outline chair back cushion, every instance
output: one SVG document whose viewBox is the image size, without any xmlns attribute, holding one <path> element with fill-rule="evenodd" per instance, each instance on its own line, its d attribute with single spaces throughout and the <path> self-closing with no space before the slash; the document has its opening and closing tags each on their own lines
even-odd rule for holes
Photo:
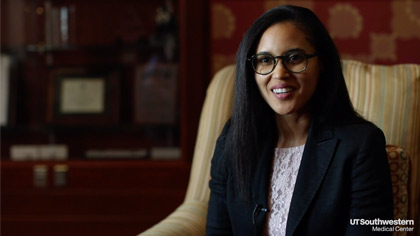
<svg viewBox="0 0 420 236">
<path fill-rule="evenodd" d="M 224 125 L 230 117 L 233 103 L 234 87 L 234 66 L 232 65 L 224 68 L 217 72 L 213 78 L 208 88 L 205 100 L 203 106 L 200 119 L 194 153 L 189 183 L 185 200 L 196 200 L 208 202 L 210 193 L 208 184 L 210 179 L 210 164 L 214 151 L 217 139 L 221 132 Z"/>
<path fill-rule="evenodd" d="M 364 64 L 366 63 L 350 60 L 343 60 L 343 72 L 352 102 L 356 110 L 368 120 L 370 120 L 383 130 L 388 144 L 397 145 L 403 147 L 411 158 L 411 173 L 409 187 L 410 192 L 409 199 L 410 203 L 409 216 L 410 219 L 418 219 L 417 216 L 419 207 L 420 179 L 420 70 L 420 65 L 412 64 L 405 64 L 389 66 Z"/>
<path fill-rule="evenodd" d="M 409 181 L 408 174 L 410 170 L 409 157 L 405 150 L 402 147 L 394 145 L 387 145 L 386 148 L 391 174 L 393 190 L 394 210 L 394 219 L 408 219 L 408 187 Z M 398 234 L 401 235 L 406 235 L 404 234 Z"/>
</svg>

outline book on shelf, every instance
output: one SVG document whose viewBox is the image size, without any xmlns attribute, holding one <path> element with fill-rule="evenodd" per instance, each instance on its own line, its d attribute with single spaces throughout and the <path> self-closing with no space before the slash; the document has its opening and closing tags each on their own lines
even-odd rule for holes
<svg viewBox="0 0 420 236">
<path fill-rule="evenodd" d="M 133 150 L 117 149 L 107 149 L 105 150 L 87 150 L 85 156 L 86 154 L 86 158 L 91 159 L 143 159 L 147 157 L 148 153 L 147 149 L 137 149 Z"/>
</svg>

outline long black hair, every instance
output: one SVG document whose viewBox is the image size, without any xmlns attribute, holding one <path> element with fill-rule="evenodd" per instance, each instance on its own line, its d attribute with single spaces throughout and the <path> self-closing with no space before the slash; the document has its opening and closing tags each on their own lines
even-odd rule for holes
<svg viewBox="0 0 420 236">
<path fill-rule="evenodd" d="M 312 44 L 323 67 L 320 74 L 316 90 L 310 101 L 311 126 L 319 127 L 332 126 L 343 122 L 347 123 L 361 120 L 351 104 L 343 75 L 339 54 L 327 30 L 318 18 L 311 10 L 300 7 L 287 5 L 274 8 L 264 13 L 252 24 L 243 38 L 236 56 L 235 95 L 230 127 L 226 143 L 229 159 L 232 163 L 232 177 L 237 187 L 237 191 L 245 201 L 251 201 L 251 183 L 253 168 L 264 147 L 269 144 L 274 150 L 279 135 L 275 121 L 275 113 L 263 99 L 258 89 L 254 76 L 254 72 L 248 60 L 256 51 L 260 39 L 265 30 L 274 24 L 284 22 L 290 22 L 305 33 L 307 40 Z"/>
</svg>

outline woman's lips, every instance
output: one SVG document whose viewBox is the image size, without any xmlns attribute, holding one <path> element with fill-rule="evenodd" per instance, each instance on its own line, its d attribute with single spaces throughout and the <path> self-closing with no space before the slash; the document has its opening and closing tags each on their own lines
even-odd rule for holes
<svg viewBox="0 0 420 236">
<path fill-rule="evenodd" d="M 290 92 L 294 90 L 293 88 L 289 87 L 285 88 L 281 88 L 273 89 L 272 91 L 277 94 L 282 94 Z"/>
<path fill-rule="evenodd" d="M 282 99 L 286 99 L 290 97 L 295 89 L 296 88 L 290 87 L 278 87 L 280 88 L 276 88 L 272 89 L 272 91 L 277 98 Z"/>
</svg>

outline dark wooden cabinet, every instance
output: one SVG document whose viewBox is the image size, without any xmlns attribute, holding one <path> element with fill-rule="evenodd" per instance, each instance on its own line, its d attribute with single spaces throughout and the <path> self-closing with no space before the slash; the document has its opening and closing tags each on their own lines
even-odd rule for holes
<svg viewBox="0 0 420 236">
<path fill-rule="evenodd" d="M 1 127 L 1 211 L 2 235 L 134 235 L 156 223 L 182 203 L 187 185 L 201 108 L 210 78 L 209 57 L 209 5 L 207 1 L 182 0 L 167 1 L 161 0 L 152 1 L 116 0 L 103 1 L 53 0 L 2 0 L 1 29 L 1 52 L 10 55 L 13 61 L 10 72 L 9 125 Z M 52 74 L 61 69 L 106 68 L 115 67 L 118 72 L 118 91 L 117 110 L 118 119 L 103 123 L 93 121 L 89 123 L 53 123 L 48 115 L 51 111 L 50 82 Z M 159 63 L 174 63 L 178 64 L 176 106 L 176 122 L 172 124 L 140 124 L 135 121 L 134 110 L 136 67 L 149 61 L 157 55 Z M 86 151 L 92 149 L 149 149 L 156 146 L 175 146 L 181 148 L 181 158 L 171 161 L 157 161 L 147 158 L 140 160 L 117 159 L 113 160 L 91 160 L 86 158 Z M 30 161 L 18 162 L 10 160 L 10 147 L 19 144 L 43 145 L 54 144 L 66 144 L 69 149 L 68 159 L 64 161 Z M 168 33 L 168 27 L 170 32 L 175 34 L 177 47 L 175 56 L 164 58 L 165 51 L 158 39 L 163 31 Z M 168 2 L 173 2 L 175 25 L 163 26 L 156 23 L 157 12 Z M 34 169 L 38 166 L 48 169 L 48 181 L 46 187 L 36 187 Z M 67 185 L 56 187 L 54 169 L 59 164 L 67 167 Z M 68 26 L 61 26 L 56 14 L 63 9 Z M 66 31 L 58 37 L 51 33 L 57 28 Z"/>
<path fill-rule="evenodd" d="M 132 161 L 82 161 L 56 162 L 36 162 L 38 163 L 2 161 L 1 166 L 2 189 L 1 198 L 2 207 L 1 212 L 1 235 L 125 235 L 136 235 L 165 217 L 179 205 L 183 200 L 188 179 L 189 165 L 184 162 Z M 34 180 L 36 169 L 42 167 L 47 171 L 47 179 L 44 186 L 36 187 Z M 57 166 L 66 169 L 64 185 L 57 185 L 57 178 L 63 178 L 57 175 Z"/>
</svg>

